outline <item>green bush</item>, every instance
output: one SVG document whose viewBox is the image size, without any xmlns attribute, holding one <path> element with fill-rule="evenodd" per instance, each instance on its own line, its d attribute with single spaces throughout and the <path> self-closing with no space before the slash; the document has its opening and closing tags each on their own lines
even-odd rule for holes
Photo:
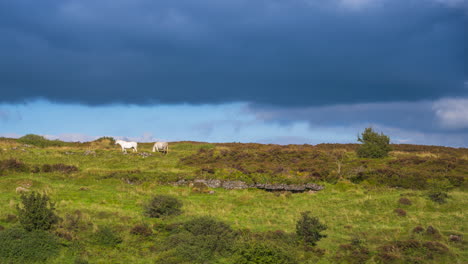
<svg viewBox="0 0 468 264">
<path fill-rule="evenodd" d="M 441 204 L 446 203 L 446 201 L 449 197 L 448 192 L 453 187 L 449 181 L 450 180 L 444 179 L 431 179 L 429 180 L 428 181 L 428 192 L 427 194 L 428 198 L 434 202 Z"/>
<path fill-rule="evenodd" d="M 437 203 L 442 204 L 448 202 L 446 201 L 449 197 L 449 195 L 445 192 L 439 192 L 429 191 L 427 195 L 430 200 Z"/>
<path fill-rule="evenodd" d="M 9 159 L 0 161 L 0 175 L 2 175 L 4 171 L 24 172 L 29 172 L 29 168 L 26 164 L 19 160 L 13 158 Z"/>
<path fill-rule="evenodd" d="M 296 226 L 296 233 L 299 239 L 310 245 L 315 246 L 318 241 L 322 238 L 327 237 L 319 232 L 326 230 L 327 226 L 321 223 L 318 218 L 310 215 L 311 211 L 301 212 L 301 218 L 297 221 Z"/>
<path fill-rule="evenodd" d="M 144 213 L 149 217 L 155 218 L 159 218 L 165 216 L 176 215 L 181 213 L 181 207 L 183 206 L 182 202 L 178 199 L 174 197 L 166 195 L 157 195 L 152 198 L 148 203 L 144 205 Z"/>
<path fill-rule="evenodd" d="M 153 231 L 152 230 L 149 226 L 149 225 L 144 223 L 142 224 L 138 224 L 132 227 L 132 228 L 130 231 L 130 233 L 134 235 L 138 235 L 147 237 L 152 235 Z"/>
<path fill-rule="evenodd" d="M 184 223 L 174 230 L 172 235 L 168 239 L 165 244 L 166 248 L 170 251 L 170 255 L 174 258 L 179 259 L 180 263 L 184 261 L 189 261 L 186 263 L 210 263 L 209 261 L 221 256 L 231 255 L 233 246 L 237 233 L 231 229 L 230 225 L 207 216 L 195 218 Z"/>
<path fill-rule="evenodd" d="M 24 144 L 33 145 L 39 147 L 45 147 L 64 146 L 65 142 L 58 140 L 49 140 L 42 136 L 33 134 L 28 134 L 20 138 L 16 141 Z"/>
<path fill-rule="evenodd" d="M 357 150 L 358 157 L 363 158 L 382 158 L 388 156 L 388 152 L 391 150 L 389 137 L 383 134 L 384 133 L 379 134 L 374 132 L 372 128 L 366 128 L 364 132 L 362 133 L 362 137 L 358 137 L 358 141 L 362 143 Z"/>
<path fill-rule="evenodd" d="M 236 264 L 292 264 L 297 263 L 290 254 L 281 248 L 265 243 L 254 242 L 244 245 L 238 252 L 235 261 Z"/>
<path fill-rule="evenodd" d="M 22 206 L 17 205 L 18 216 L 21 226 L 25 229 L 29 231 L 34 230 L 49 230 L 58 222 L 60 218 L 55 214 L 55 210 L 54 203 L 50 202 L 49 197 L 45 194 L 41 195 L 40 193 L 32 192 L 29 194 L 21 194 L 21 200 Z"/>
<path fill-rule="evenodd" d="M 60 249 L 58 241 L 52 234 L 39 230 L 29 232 L 23 229 L 18 228 L 14 228 L 0 231 L 0 263 L 29 263 L 44 262 L 53 257 L 58 255 Z"/>
<path fill-rule="evenodd" d="M 122 238 L 113 231 L 110 227 L 106 226 L 102 226 L 94 233 L 93 238 L 93 242 L 100 245 L 105 246 L 114 247 L 120 243 L 122 242 Z"/>
</svg>

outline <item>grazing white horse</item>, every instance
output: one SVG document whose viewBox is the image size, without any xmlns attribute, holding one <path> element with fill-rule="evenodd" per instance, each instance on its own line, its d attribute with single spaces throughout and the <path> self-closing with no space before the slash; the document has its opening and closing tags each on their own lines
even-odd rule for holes
<svg viewBox="0 0 468 264">
<path fill-rule="evenodd" d="M 153 147 L 153 152 L 157 151 L 159 152 L 163 152 L 165 154 L 169 153 L 168 152 L 168 147 L 169 149 L 168 142 L 155 142 L 155 143 Z"/>
<path fill-rule="evenodd" d="M 126 149 L 134 148 L 132 149 L 134 150 L 132 151 L 137 152 L 137 142 L 129 142 L 121 140 L 116 140 L 115 144 L 119 144 L 121 147 L 123 152 L 127 153 Z"/>
</svg>

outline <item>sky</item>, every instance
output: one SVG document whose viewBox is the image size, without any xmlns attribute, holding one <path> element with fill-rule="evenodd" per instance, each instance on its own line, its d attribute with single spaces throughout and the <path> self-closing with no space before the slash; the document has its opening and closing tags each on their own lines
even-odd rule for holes
<svg viewBox="0 0 468 264">
<path fill-rule="evenodd" d="M 196 1 L 106 0 L 0 0 L 0 137 L 18 137 L 30 133 L 68 141 L 88 141 L 104 136 L 148 142 L 158 140 L 178 141 L 189 140 L 212 142 L 250 142 L 287 144 L 356 143 L 357 135 L 369 126 L 390 136 L 392 143 L 401 143 L 468 147 L 468 0 L 200 0 Z"/>
</svg>

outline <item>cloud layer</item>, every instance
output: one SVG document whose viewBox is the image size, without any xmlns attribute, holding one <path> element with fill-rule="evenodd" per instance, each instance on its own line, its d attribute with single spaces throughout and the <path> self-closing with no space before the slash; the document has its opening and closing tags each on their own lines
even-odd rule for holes
<svg viewBox="0 0 468 264">
<path fill-rule="evenodd" d="M 315 106 L 319 105 L 432 100 L 442 97 L 466 96 L 467 90 L 463 83 L 468 79 L 467 0 L 342 0 L 330 1 L 308 0 L 260 0 L 238 1 L 231 0 L 169 1 L 129 0 L 66 0 L 62 1 L 0 0 L 0 88 L 2 92 L 0 102 L 21 102 L 37 98 L 94 105 L 118 103 L 141 104 L 161 103 L 165 104 L 243 102 L 284 106 Z"/>
<path fill-rule="evenodd" d="M 369 126 L 390 136 L 393 143 L 440 145 L 460 147 L 468 147 L 468 124 L 466 118 L 468 98 L 447 98 L 433 101 L 354 104 L 310 107 L 268 107 L 251 104 L 187 105 L 129 106 L 117 105 L 95 106 L 86 106 L 79 104 L 59 104 L 47 102 L 38 102 L 14 105 L 0 104 L 0 112 L 15 113 L 22 118 L 0 118 L 0 136 L 17 137 L 29 133 L 41 134 L 53 139 L 57 138 L 67 141 L 88 141 L 103 136 L 111 136 L 121 139 L 148 142 L 159 140 L 175 141 L 188 140 L 211 142 L 251 142 L 285 144 L 356 143 L 357 135 Z"/>
</svg>

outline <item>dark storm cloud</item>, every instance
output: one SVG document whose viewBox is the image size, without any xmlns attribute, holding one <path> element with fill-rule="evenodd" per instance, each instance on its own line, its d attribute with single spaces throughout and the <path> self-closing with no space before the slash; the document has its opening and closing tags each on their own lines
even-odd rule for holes
<svg viewBox="0 0 468 264">
<path fill-rule="evenodd" d="M 46 0 L 40 1 L 13 0 L 0 0 L 0 102 L 19 102 L 41 97 L 52 101 L 85 103 L 92 105 L 114 103 L 146 104 L 151 103 L 213 103 L 244 101 L 266 104 L 290 106 L 386 101 L 407 101 L 466 95 L 468 90 L 462 84 L 468 79 L 467 26 L 468 21 L 465 1 L 445 1 L 437 0 L 398 1 L 382 0 L 369 1 L 267 0 L 236 1 L 232 0 L 166 1 L 133 0 L 71 1 Z"/>
</svg>

